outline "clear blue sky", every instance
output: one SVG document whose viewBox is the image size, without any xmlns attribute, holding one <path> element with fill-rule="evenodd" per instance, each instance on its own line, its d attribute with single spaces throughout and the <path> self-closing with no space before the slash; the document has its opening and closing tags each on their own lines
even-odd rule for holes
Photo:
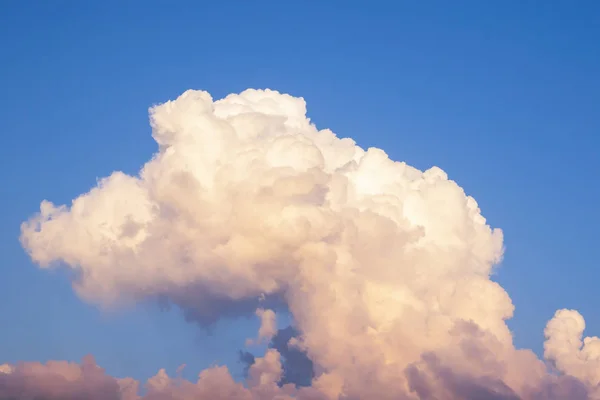
<svg viewBox="0 0 600 400">
<path fill-rule="evenodd" d="M 355 138 L 360 145 L 382 147 L 394 158 L 422 168 L 438 165 L 477 199 L 490 224 L 505 230 L 507 254 L 496 278 L 507 289 L 517 308 L 511 325 L 518 345 L 541 351 L 544 325 L 558 307 L 576 308 L 587 318 L 589 334 L 600 334 L 599 248 L 600 202 L 600 2 L 590 1 L 386 1 L 225 1 L 221 2 L 161 1 L 5 1 L 0 4 L 0 113 L 2 145 L 0 149 L 0 294 L 0 361 L 63 359 L 76 360 L 91 352 L 109 373 L 145 378 L 164 366 L 172 373 L 179 364 L 187 363 L 191 376 L 212 363 L 225 362 L 237 370 L 235 349 L 241 349 L 245 338 L 254 335 L 258 323 L 252 319 L 231 330 L 232 322 L 218 324 L 212 335 L 190 326 L 176 313 L 147 308 L 108 316 L 76 299 L 65 276 L 36 269 L 18 244 L 19 224 L 38 209 L 41 199 L 64 203 L 93 186 L 96 179 L 118 169 L 132 174 L 155 150 L 147 117 L 148 106 L 173 98 L 188 88 L 204 89 L 219 97 L 248 88 L 272 88 L 306 98 L 311 118 L 321 127 Z"/>
</svg>

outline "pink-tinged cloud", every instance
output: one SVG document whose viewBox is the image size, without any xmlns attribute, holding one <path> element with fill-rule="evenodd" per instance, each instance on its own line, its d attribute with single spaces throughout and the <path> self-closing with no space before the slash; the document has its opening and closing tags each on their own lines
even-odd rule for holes
<svg viewBox="0 0 600 400">
<path fill-rule="evenodd" d="M 489 277 L 504 252 L 502 231 L 488 226 L 475 200 L 437 166 L 424 171 L 390 159 L 380 148 L 361 149 L 352 139 L 341 139 L 328 129 L 320 130 L 307 118 L 305 100 L 269 90 L 249 90 L 215 101 L 204 91 L 187 91 L 177 99 L 151 108 L 151 123 L 159 151 L 133 177 L 118 171 L 99 181 L 97 187 L 75 199 L 70 206 L 43 201 L 39 213 L 22 225 L 21 243 L 41 269 L 64 265 L 77 272 L 72 287 L 83 300 L 105 307 L 156 299 L 181 305 L 188 318 L 206 324 L 221 317 L 258 312 L 262 320 L 257 340 L 275 339 L 275 313 L 262 309 L 264 300 L 284 304 L 293 315 L 298 334 L 285 344 L 308 357 L 314 376 L 310 387 L 297 388 L 285 383 L 286 365 L 274 348 L 250 366 L 246 386 L 235 382 L 223 367 L 203 371 L 197 384 L 169 378 L 163 371 L 147 383 L 146 398 L 309 399 L 599 399 L 599 339 L 583 337 L 584 319 L 574 311 L 559 311 L 546 327 L 545 356 L 558 372 L 548 373 L 548 366 L 529 351 L 515 349 L 506 320 L 512 317 L 514 306 L 506 291 Z M 33 374 L 19 384 L 43 389 L 33 383 L 44 376 Z M 3 375 L 4 382 L 20 382 L 14 371 Z M 123 388 L 123 381 L 107 380 L 106 386 Z M 127 396 L 135 396 L 135 384 L 129 381 Z"/>
<path fill-rule="evenodd" d="M 123 389 L 120 385 L 121 381 L 106 375 L 103 370 L 96 365 L 92 356 L 85 358 L 81 364 L 70 363 L 62 361 L 51 361 L 46 364 L 42 364 L 35 362 L 26 362 L 11 366 L 5 364 L 0 370 L 0 399 L 8 399 L 72 400 L 79 399 L 102 400 L 117 400 L 122 398 Z"/>
</svg>

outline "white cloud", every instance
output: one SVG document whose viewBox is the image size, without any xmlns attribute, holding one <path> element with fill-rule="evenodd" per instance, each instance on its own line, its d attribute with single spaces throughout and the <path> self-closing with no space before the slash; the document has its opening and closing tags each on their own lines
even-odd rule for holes
<svg viewBox="0 0 600 400">
<path fill-rule="evenodd" d="M 305 350 L 319 372 L 313 387 L 289 395 L 388 399 L 405 392 L 409 399 L 417 389 L 435 393 L 439 400 L 473 391 L 534 398 L 537 388 L 549 383 L 543 364 L 528 351 L 516 350 L 505 321 L 513 315 L 513 304 L 504 289 L 490 279 L 490 273 L 503 254 L 503 231 L 488 226 L 475 200 L 436 166 L 424 172 L 390 159 L 381 149 L 361 149 L 350 139 L 338 139 L 330 130 L 318 130 L 307 118 L 304 100 L 268 90 L 248 90 L 215 102 L 207 92 L 187 91 L 177 99 L 150 109 L 153 135 L 160 149 L 135 177 L 117 171 L 66 207 L 43 201 L 40 213 L 22 225 L 21 243 L 42 269 L 64 263 L 80 273 L 73 287 L 83 299 L 104 306 L 162 296 L 182 306 L 195 318 L 216 318 L 265 295 L 279 298 L 287 304 L 301 333 L 295 344 Z M 591 385 L 598 381 L 585 371 L 595 370 L 596 338 L 581 351 L 571 344 L 583 328 L 569 325 L 565 334 L 551 322 L 548 331 L 547 357 L 557 360 L 558 367 Z M 256 368 L 266 367 L 266 375 L 249 375 L 263 394 L 289 390 L 272 387 L 281 372 L 277 355 L 268 352 Z M 225 382 L 240 399 L 251 395 L 233 383 L 224 369 L 204 371 L 198 387 L 209 387 L 208 378 Z M 264 310 L 260 339 L 274 335 L 274 318 Z M 166 375 L 152 382 L 168 382 Z M 568 357 L 556 348 L 569 350 Z"/>
</svg>

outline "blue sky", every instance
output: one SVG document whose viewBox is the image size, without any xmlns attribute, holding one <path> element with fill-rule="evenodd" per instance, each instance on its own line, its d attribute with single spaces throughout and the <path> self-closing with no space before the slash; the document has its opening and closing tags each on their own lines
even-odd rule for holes
<svg viewBox="0 0 600 400">
<path fill-rule="evenodd" d="M 127 2 L 25 1 L 0 4 L 1 87 L 0 116 L 2 123 L 0 221 L 0 294 L 0 361 L 63 359 L 76 360 L 91 352 L 108 373 L 146 378 L 164 366 L 171 372 L 185 362 L 191 375 L 212 363 L 226 363 L 237 370 L 235 349 L 242 349 L 245 338 L 254 335 L 259 323 L 253 319 L 242 322 L 223 321 L 210 334 L 187 324 L 177 311 L 162 312 L 149 306 L 106 315 L 76 298 L 65 275 L 41 271 L 32 265 L 18 243 L 19 224 L 37 210 L 42 199 L 65 204 L 115 169 L 134 174 L 155 150 L 146 113 L 150 105 L 173 98 L 188 88 L 206 89 L 216 98 L 248 88 L 272 88 L 306 98 L 309 115 L 320 128 L 328 127 L 340 135 L 353 137 L 362 147 L 375 146 L 385 149 L 391 157 L 424 169 L 437 164 L 477 200 L 491 225 L 504 229 L 507 252 L 496 278 L 511 295 L 517 310 L 511 324 L 517 345 L 541 352 L 544 325 L 558 307 L 577 308 L 586 318 L 589 334 L 600 334 L 600 292 L 596 291 L 600 253 L 596 235 L 600 220 L 599 147 L 600 61 L 600 2 L 584 1 L 436 2 L 284 2 L 201 2 L 133 1 Z"/>
</svg>

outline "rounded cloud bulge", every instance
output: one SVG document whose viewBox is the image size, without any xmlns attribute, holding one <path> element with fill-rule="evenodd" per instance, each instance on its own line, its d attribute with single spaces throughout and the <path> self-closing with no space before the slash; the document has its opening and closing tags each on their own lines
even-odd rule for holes
<svg viewBox="0 0 600 400">
<path fill-rule="evenodd" d="M 246 385 L 234 382 L 224 366 L 202 371 L 198 383 L 180 382 L 162 372 L 149 381 L 147 398 L 216 398 L 213 393 L 230 393 L 229 399 L 600 399 L 600 339 L 583 337 L 584 319 L 575 311 L 559 310 L 546 328 L 545 363 L 530 351 L 515 348 L 505 320 L 512 318 L 514 307 L 506 291 L 489 277 L 504 254 L 502 230 L 489 227 L 476 201 L 438 167 L 422 171 L 391 158 L 380 148 L 361 149 L 351 138 L 341 138 L 328 129 L 319 129 L 307 118 L 305 100 L 272 90 L 248 90 L 215 101 L 208 92 L 188 90 L 176 99 L 150 108 L 150 122 L 158 150 L 134 177 L 118 171 L 99 181 L 96 187 L 64 206 L 43 200 L 39 212 L 21 225 L 21 243 L 39 268 L 68 267 L 74 271 L 73 288 L 82 299 L 102 307 L 159 299 L 179 305 L 189 317 L 205 324 L 225 316 L 256 313 L 263 321 L 258 339 L 274 337 L 276 310 L 263 309 L 262 298 L 276 299 L 292 313 L 297 334 L 289 343 L 304 352 L 314 365 L 314 377 L 309 388 L 280 383 L 283 372 L 280 352 L 271 348 L 249 368 Z M 8 366 L 0 371 L 0 387 L 18 373 L 23 386 L 48 369 Z M 112 390 L 125 398 L 138 399 L 137 383 L 110 382 Z M 109 378 L 94 372 L 98 385 Z M 561 373 L 549 372 L 548 363 Z"/>
</svg>

